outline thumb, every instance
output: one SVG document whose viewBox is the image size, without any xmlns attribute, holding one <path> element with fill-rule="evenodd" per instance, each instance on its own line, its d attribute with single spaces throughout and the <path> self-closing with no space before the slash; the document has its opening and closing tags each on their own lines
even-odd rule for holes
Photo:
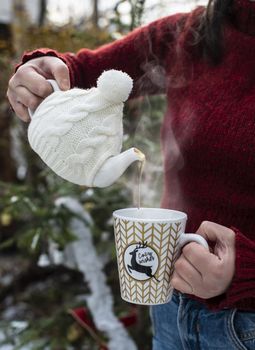
<svg viewBox="0 0 255 350">
<path fill-rule="evenodd" d="M 70 81 L 69 70 L 66 64 L 60 59 L 54 59 L 56 60 L 50 60 L 52 61 L 47 63 L 50 65 L 48 67 L 53 77 L 57 82 L 61 90 L 66 90 L 70 89 Z"/>
</svg>

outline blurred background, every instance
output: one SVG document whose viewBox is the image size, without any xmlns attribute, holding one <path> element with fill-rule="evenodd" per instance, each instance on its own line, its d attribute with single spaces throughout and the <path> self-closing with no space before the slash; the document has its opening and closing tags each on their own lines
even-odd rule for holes
<svg viewBox="0 0 255 350">
<path fill-rule="evenodd" d="M 138 171 L 136 166 L 131 167 L 119 181 L 109 188 L 101 189 L 91 189 L 72 185 L 54 175 L 30 149 L 27 140 L 27 125 L 16 118 L 5 97 L 8 81 L 23 52 L 40 47 L 52 47 L 62 52 L 69 51 L 75 52 L 82 47 L 93 48 L 121 37 L 137 27 L 169 14 L 188 11 L 206 1 L 166 0 L 0 0 L 0 350 L 68 350 L 129 349 L 150 350 L 152 333 L 148 307 L 131 305 L 121 300 L 120 295 L 111 215 L 113 210 L 123 207 L 137 205 Z M 127 102 L 125 107 L 124 128 L 124 148 L 135 146 L 145 153 L 147 160 L 141 187 L 141 206 L 159 206 L 162 186 L 162 163 L 159 138 L 161 122 L 165 107 L 164 96 L 145 97 Z"/>
</svg>

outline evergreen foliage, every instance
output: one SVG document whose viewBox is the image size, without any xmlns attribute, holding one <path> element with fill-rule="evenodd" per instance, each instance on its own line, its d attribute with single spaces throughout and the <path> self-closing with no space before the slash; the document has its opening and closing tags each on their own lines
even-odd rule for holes
<svg viewBox="0 0 255 350">
<path fill-rule="evenodd" d="M 113 186 L 103 189 L 91 189 L 75 186 L 64 181 L 53 174 L 28 147 L 26 128 L 10 111 L 5 95 L 7 84 L 21 52 L 39 47 L 53 47 L 61 51 L 76 51 L 82 47 L 92 48 L 112 40 L 111 34 L 106 30 L 98 30 L 82 31 L 70 25 L 60 28 L 48 25 L 33 27 L 27 24 L 23 13 L 13 27 L 13 36 L 15 53 L 2 51 L 0 57 L 1 78 L 0 83 L 0 113 L 7 129 L 5 133 L 1 132 L 0 159 L 5 166 L 0 172 L 0 297 L 0 349 L 8 344 L 15 350 L 46 350 L 99 349 L 98 342 L 81 328 L 68 313 L 68 309 L 84 306 L 84 300 L 81 296 L 90 292 L 84 283 L 81 274 L 74 270 L 55 265 L 38 266 L 38 259 L 43 254 L 48 254 L 49 241 L 55 242 L 61 251 L 70 242 L 76 239 L 75 232 L 71 232 L 68 223 L 75 216 L 64 207 L 55 205 L 56 199 L 63 196 L 72 196 L 78 199 L 92 218 L 91 229 L 97 250 L 105 261 L 105 272 L 108 277 L 108 282 L 114 294 L 116 315 L 123 316 L 129 312 L 130 306 L 120 300 L 111 215 L 113 210 L 133 205 L 137 182 L 137 174 L 134 166 Z M 159 138 L 160 125 L 165 106 L 163 97 L 155 96 L 150 99 L 146 97 L 128 103 L 125 110 L 125 148 L 135 145 L 146 154 L 148 162 L 146 179 L 151 187 L 157 184 L 161 187 L 162 175 Z M 150 349 L 151 333 L 148 314 L 148 309 L 141 307 L 138 311 L 138 323 L 130 330 L 137 343 L 143 350 Z M 140 24 L 145 0 L 132 2 L 130 30 Z M 159 205 L 160 189 L 156 196 L 153 188 L 151 197 L 142 197 L 142 205 Z M 115 20 L 121 33 L 125 33 L 128 29 L 117 15 Z M 98 335 L 104 340 L 104 334 Z"/>
</svg>

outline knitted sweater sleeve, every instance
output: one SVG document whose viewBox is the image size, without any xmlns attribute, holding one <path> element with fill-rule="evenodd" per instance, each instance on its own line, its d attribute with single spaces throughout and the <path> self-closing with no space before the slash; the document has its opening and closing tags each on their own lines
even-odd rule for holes
<svg viewBox="0 0 255 350">
<path fill-rule="evenodd" d="M 217 297 L 206 300 L 206 303 L 209 308 L 215 310 L 219 310 L 225 308 L 237 308 L 243 310 L 249 310 L 255 308 L 255 263 L 255 241 L 249 239 L 237 229 L 233 227 L 231 227 L 234 231 L 236 235 L 236 241 L 235 245 L 236 253 L 235 274 L 231 284 L 225 293 Z"/>
<path fill-rule="evenodd" d="M 160 93 L 165 91 L 165 71 L 168 61 L 174 60 L 176 45 L 181 28 L 185 22 L 188 14 L 176 14 L 158 20 L 135 30 L 124 37 L 102 46 L 94 50 L 83 48 L 77 54 L 67 53 L 60 53 L 54 50 L 43 48 L 30 52 L 26 52 L 23 57 L 21 64 L 23 64 L 29 60 L 38 57 L 48 55 L 57 57 L 61 59 L 68 65 L 71 79 L 71 85 L 76 87 L 87 88 L 95 86 L 96 80 L 104 70 L 111 69 L 118 69 L 127 72 L 134 80 L 134 87 L 132 96 L 149 93 Z"/>
</svg>

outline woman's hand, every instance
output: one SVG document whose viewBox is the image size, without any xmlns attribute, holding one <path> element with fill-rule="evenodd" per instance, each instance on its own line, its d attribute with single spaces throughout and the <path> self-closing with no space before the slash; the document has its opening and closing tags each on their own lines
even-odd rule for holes
<svg viewBox="0 0 255 350">
<path fill-rule="evenodd" d="M 45 97 L 46 97 L 52 93 L 52 87 L 45 79 L 55 79 L 57 82 L 61 90 L 68 90 L 70 86 L 69 70 L 65 63 L 60 59 L 56 57 L 45 56 L 38 58 L 32 59 L 19 67 L 17 71 L 10 80 L 7 92 L 7 96 L 12 107 L 19 118 L 26 122 L 30 120 L 28 109 L 35 110 Z"/>
<path fill-rule="evenodd" d="M 182 249 L 182 253 L 175 263 L 175 269 L 171 283 L 174 288 L 184 293 L 191 294 L 204 299 L 215 297 L 225 292 L 233 279 L 235 267 L 235 234 L 231 229 L 212 222 L 204 221 L 196 232 L 206 239 L 206 240 L 215 243 L 214 251 L 210 252 L 200 245 L 196 243 L 189 243 Z"/>
</svg>

